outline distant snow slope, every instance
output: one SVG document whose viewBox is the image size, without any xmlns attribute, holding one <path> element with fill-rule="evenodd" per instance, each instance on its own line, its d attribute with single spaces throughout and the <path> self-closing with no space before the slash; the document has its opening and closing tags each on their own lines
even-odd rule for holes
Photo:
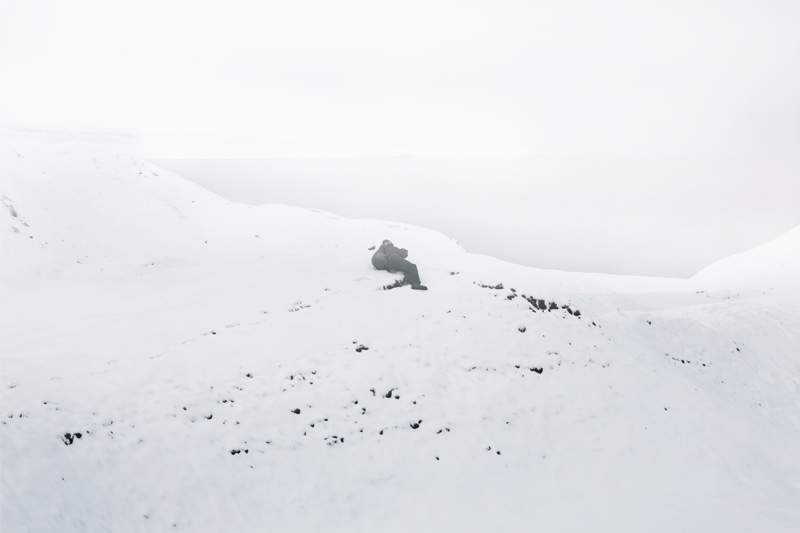
<svg viewBox="0 0 800 533">
<path fill-rule="evenodd" d="M 800 531 L 800 299 L 796 288 L 744 291 L 721 284 L 708 292 L 696 284 L 718 282 L 711 269 L 690 281 L 563 273 L 522 267 L 465 252 L 451 239 L 426 229 L 372 220 L 348 220 L 326 213 L 276 205 L 252 207 L 230 203 L 145 162 L 94 146 L 14 140 L 0 145 L 2 349 L 0 427 L 0 529 L 4 531 L 637 531 Z M 398 276 L 371 269 L 369 249 L 386 237 L 408 249 L 430 291 L 385 290 Z"/>
<path fill-rule="evenodd" d="M 698 285 L 711 289 L 776 290 L 800 287 L 800 226 L 797 226 L 783 235 L 756 248 L 718 261 L 699 272 L 692 278 Z"/>
</svg>

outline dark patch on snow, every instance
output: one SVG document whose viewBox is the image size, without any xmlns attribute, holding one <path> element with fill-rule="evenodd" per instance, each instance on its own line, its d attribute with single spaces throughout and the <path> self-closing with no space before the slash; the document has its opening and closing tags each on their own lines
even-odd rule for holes
<svg viewBox="0 0 800 533">
<path fill-rule="evenodd" d="M 293 304 L 293 307 L 289 308 L 289 312 L 296 312 L 302 309 L 309 308 L 311 304 L 305 304 L 301 301 L 298 301 Z"/>
<path fill-rule="evenodd" d="M 404 280 L 405 279 L 399 279 L 392 283 L 393 284 L 382 286 L 383 290 L 390 290 L 404 286 L 406 284 Z"/>
<path fill-rule="evenodd" d="M 477 283 L 479 287 L 488 289 L 497 290 L 501 290 L 504 288 L 502 283 L 499 283 L 495 285 L 485 284 L 475 282 Z"/>
<path fill-rule="evenodd" d="M 365 345 L 361 344 L 360 344 L 356 347 L 355 351 L 360 353 L 361 352 L 367 350 L 369 350 L 369 347 Z"/>
<path fill-rule="evenodd" d="M 697 365 L 701 365 L 703 367 L 707 367 L 706 363 L 698 361 L 692 361 L 688 359 L 676 357 L 666 353 L 665 355 L 673 361 L 677 363 L 692 365 L 693 364 Z"/>
<path fill-rule="evenodd" d="M 2 204 L 6 206 L 9 211 L 9 213 L 13 218 L 17 218 L 19 217 L 18 213 L 12 204 L 13 204 L 13 200 L 4 195 L 2 198 Z"/>
<path fill-rule="evenodd" d="M 82 433 L 78 432 L 74 433 L 68 433 L 70 432 L 66 433 L 61 437 L 63 442 L 67 445 L 72 445 L 75 439 L 81 439 L 82 437 Z"/>
<path fill-rule="evenodd" d="M 543 299 L 532 297 L 534 296 L 527 296 L 523 294 L 522 296 L 530 305 L 529 309 L 533 312 L 542 311 L 546 311 L 551 312 L 560 309 L 565 310 L 568 314 L 580 318 L 581 314 L 579 310 L 573 310 L 569 304 L 563 304 L 559 305 L 557 302 L 553 301 L 548 302 Z M 506 297 L 510 300 L 514 298 L 511 297 Z"/>
</svg>

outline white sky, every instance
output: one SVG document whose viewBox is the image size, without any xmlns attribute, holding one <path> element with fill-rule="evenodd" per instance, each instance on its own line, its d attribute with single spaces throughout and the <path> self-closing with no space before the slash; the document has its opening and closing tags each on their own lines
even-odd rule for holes
<svg viewBox="0 0 800 533">
<path fill-rule="evenodd" d="M 0 3 L 0 125 L 73 131 L 132 132 L 151 157 L 307 158 L 365 156 L 530 157 L 565 158 L 564 170 L 548 173 L 532 168 L 529 175 L 562 183 L 568 198 L 575 183 L 563 178 L 578 167 L 593 191 L 616 197 L 627 194 L 633 212 L 665 212 L 664 217 L 643 231 L 658 232 L 679 222 L 664 209 L 668 202 L 689 197 L 696 186 L 708 200 L 697 209 L 727 212 L 745 196 L 753 203 L 746 227 L 726 218 L 721 229 L 689 228 L 710 243 L 746 235 L 716 255 L 739 251 L 773 237 L 800 222 L 800 2 L 513 2 L 500 0 L 452 1 L 222 1 L 140 0 L 136 2 L 11 0 Z M 665 232 L 663 242 L 679 247 L 681 235 Z M 620 227 L 638 222 L 633 214 Z M 619 211 L 597 216 L 620 217 Z"/>
</svg>

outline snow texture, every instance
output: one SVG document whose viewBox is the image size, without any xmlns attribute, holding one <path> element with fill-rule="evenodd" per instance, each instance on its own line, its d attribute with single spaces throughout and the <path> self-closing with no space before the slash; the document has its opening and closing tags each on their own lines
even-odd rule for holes
<svg viewBox="0 0 800 533">
<path fill-rule="evenodd" d="M 448 237 L 422 228 L 373 220 L 347 220 L 328 213 L 278 205 L 253 207 L 225 201 L 169 172 L 98 145 L 8 140 L 0 147 L 2 278 L 1 531 L 600 531 L 617 532 L 800 531 L 800 229 L 753 251 L 715 264 L 688 281 L 537 270 L 467 253 Z M 369 249 L 387 238 L 408 249 L 430 291 L 391 288 L 399 276 L 372 269 Z"/>
</svg>

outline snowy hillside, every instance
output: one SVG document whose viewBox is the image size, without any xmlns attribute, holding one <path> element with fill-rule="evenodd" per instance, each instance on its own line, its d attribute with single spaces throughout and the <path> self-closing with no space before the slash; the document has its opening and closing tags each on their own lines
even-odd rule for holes
<svg viewBox="0 0 800 533">
<path fill-rule="evenodd" d="M 692 281 L 565 273 L 526 268 L 467 253 L 446 236 L 425 229 L 372 220 L 348 220 L 326 213 L 279 205 L 252 207 L 230 203 L 143 161 L 96 147 L 61 143 L 19 142 L 0 145 L 2 350 L 0 530 L 5 531 L 542 531 L 549 532 L 800 531 L 800 295 L 794 282 L 782 290 L 744 292 L 716 284 L 713 267 Z M 430 291 L 386 290 L 398 276 L 372 269 L 370 248 L 386 237 L 408 249 Z M 796 280 L 796 270 L 785 269 L 781 280 Z"/>
<path fill-rule="evenodd" d="M 694 276 L 693 280 L 700 286 L 709 289 L 771 290 L 796 289 L 800 286 L 800 225 L 777 238 L 755 249 L 719 261 L 709 266 Z"/>
</svg>

